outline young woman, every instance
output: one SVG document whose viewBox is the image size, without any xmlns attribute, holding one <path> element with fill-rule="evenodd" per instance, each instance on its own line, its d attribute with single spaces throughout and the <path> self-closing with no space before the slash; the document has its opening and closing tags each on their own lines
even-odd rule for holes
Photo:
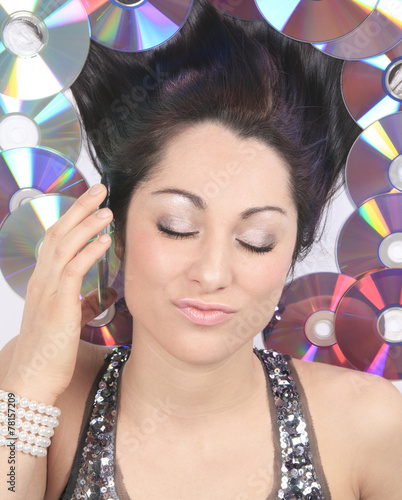
<svg viewBox="0 0 402 500">
<path fill-rule="evenodd" d="M 42 415 L 58 416 L 51 404 L 62 411 L 50 442 L 38 441 L 48 452 L 45 458 L 28 447 L 15 453 L 16 468 L 10 470 L 10 447 L 0 446 L 0 498 L 61 499 L 264 500 L 268 499 L 399 500 L 402 453 L 402 400 L 390 382 L 375 376 L 318 363 L 309 363 L 253 348 L 253 337 L 269 322 L 293 265 L 312 245 L 323 208 L 337 184 L 348 151 L 358 132 L 343 105 L 339 87 L 340 64 L 305 44 L 294 42 L 271 29 L 265 21 L 239 21 L 218 13 L 210 3 L 198 0 L 187 22 L 175 37 L 156 49 L 136 54 L 122 54 L 93 44 L 89 59 L 73 90 L 97 164 L 110 186 L 110 208 L 96 210 L 106 197 L 106 187 L 96 184 L 47 232 L 28 291 L 21 331 L 1 352 L 0 375 L 3 401 L 10 407 L 13 394 L 37 402 L 22 412 L 19 440 L 27 444 L 36 418 L 42 427 L 52 427 Z M 96 292 L 79 301 L 82 277 L 111 244 L 108 235 L 86 243 L 114 220 L 118 254 L 125 266 L 125 300 L 134 319 L 132 344 L 112 352 L 79 340 L 81 327 L 100 313 Z M 104 299 L 106 308 L 114 302 L 116 294 L 111 289 Z"/>
</svg>

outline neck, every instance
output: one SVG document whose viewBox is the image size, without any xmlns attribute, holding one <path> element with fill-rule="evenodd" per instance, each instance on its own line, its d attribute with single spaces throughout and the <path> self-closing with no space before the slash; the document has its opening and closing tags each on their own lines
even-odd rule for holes
<svg viewBox="0 0 402 500">
<path fill-rule="evenodd" d="M 168 419 L 173 424 L 178 424 L 180 428 L 210 425 L 214 422 L 218 422 L 231 416 L 238 416 L 255 407 L 255 403 L 261 401 L 260 394 L 266 394 L 266 382 L 261 363 L 254 353 L 252 340 L 225 358 L 206 363 L 193 363 L 176 358 L 167 352 L 159 345 L 143 336 L 137 336 L 133 341 L 133 347 L 129 358 L 125 365 L 121 386 L 121 410 L 137 422 L 144 422 L 148 419 Z"/>
</svg>

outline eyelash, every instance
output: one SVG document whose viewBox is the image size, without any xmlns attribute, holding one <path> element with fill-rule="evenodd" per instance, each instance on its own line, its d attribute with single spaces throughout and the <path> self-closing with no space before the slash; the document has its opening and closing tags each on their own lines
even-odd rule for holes
<svg viewBox="0 0 402 500">
<path fill-rule="evenodd" d="M 178 233 L 170 230 L 158 224 L 158 228 L 160 233 L 166 236 L 176 239 L 182 239 L 193 236 L 197 233 Z M 244 248 L 252 253 L 260 254 L 265 253 L 271 252 L 276 245 L 272 244 L 266 247 L 255 247 L 247 244 L 238 240 L 237 240 Z"/>
</svg>

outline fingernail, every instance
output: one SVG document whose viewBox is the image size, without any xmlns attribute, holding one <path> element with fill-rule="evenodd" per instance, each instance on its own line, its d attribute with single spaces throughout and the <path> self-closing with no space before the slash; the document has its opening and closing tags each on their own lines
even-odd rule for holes
<svg viewBox="0 0 402 500">
<path fill-rule="evenodd" d="M 102 243 L 108 243 L 110 240 L 110 236 L 106 234 L 104 234 L 99 237 L 99 242 Z"/>
<path fill-rule="evenodd" d="M 97 195 L 101 193 L 103 189 L 103 188 L 101 184 L 96 184 L 90 189 L 89 193 L 92 195 Z"/>
<path fill-rule="evenodd" d="M 111 210 L 107 208 L 105 208 L 98 211 L 97 214 L 98 217 L 103 219 L 108 218 L 111 216 Z"/>
</svg>

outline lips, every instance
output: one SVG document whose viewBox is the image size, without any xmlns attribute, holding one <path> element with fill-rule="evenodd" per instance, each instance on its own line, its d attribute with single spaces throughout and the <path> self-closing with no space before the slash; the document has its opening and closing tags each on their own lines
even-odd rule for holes
<svg viewBox="0 0 402 500">
<path fill-rule="evenodd" d="M 227 313 L 232 313 L 236 312 L 235 310 L 225 304 L 217 303 L 207 303 L 194 299 L 183 298 L 173 301 L 176 306 L 180 308 L 187 307 L 191 307 L 196 308 L 203 311 L 221 311 Z"/>
<path fill-rule="evenodd" d="M 179 313 L 193 323 L 206 326 L 211 326 L 219 324 L 231 318 L 235 312 L 235 310 L 224 304 L 214 303 L 206 303 L 193 299 L 177 299 L 174 303 Z"/>
</svg>

